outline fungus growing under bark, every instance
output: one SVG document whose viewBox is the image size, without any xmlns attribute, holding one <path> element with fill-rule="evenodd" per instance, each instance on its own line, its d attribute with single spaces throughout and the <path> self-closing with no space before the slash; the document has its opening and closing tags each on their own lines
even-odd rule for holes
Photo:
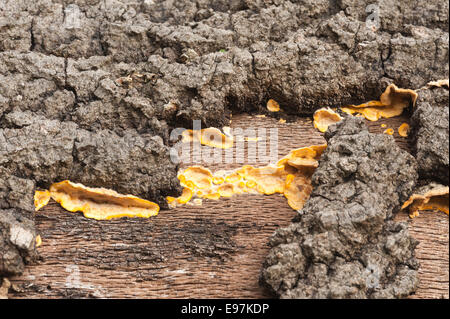
<svg viewBox="0 0 450 319">
<path fill-rule="evenodd" d="M 399 135 L 403 137 L 407 137 L 409 133 L 410 129 L 410 127 L 408 123 L 404 123 L 399 126 L 398 131 Z"/>
<path fill-rule="evenodd" d="M 41 209 L 43 207 L 47 205 L 51 197 L 51 195 L 49 191 L 47 190 L 36 190 L 34 196 L 34 201 L 35 211 L 37 211 Z"/>
<path fill-rule="evenodd" d="M 183 194 L 177 198 L 169 196 L 166 198 L 170 207 L 175 207 L 179 205 L 186 204 L 192 199 L 213 199 L 217 200 L 221 197 L 232 197 L 233 195 L 245 193 L 271 195 L 276 193 L 284 194 L 291 208 L 297 210 L 302 208 L 312 189 L 310 183 L 310 178 L 318 164 L 319 159 L 326 147 L 326 143 L 321 145 L 314 145 L 293 150 L 285 157 L 279 160 L 276 164 L 272 164 L 262 167 L 254 167 L 250 165 L 245 165 L 240 168 L 230 172 L 220 171 L 213 173 L 208 169 L 200 166 L 195 166 L 189 167 L 179 173 L 178 178 L 182 187 L 184 187 Z"/>
<path fill-rule="evenodd" d="M 219 129 L 212 127 L 204 129 L 198 130 L 192 130 L 188 129 L 182 132 L 182 142 L 188 143 L 192 142 L 196 142 L 210 147 L 226 149 L 233 147 L 234 139 L 227 134 L 223 134 Z"/>
<path fill-rule="evenodd" d="M 371 101 L 358 105 L 352 105 L 341 107 L 342 111 L 349 114 L 360 114 L 370 121 L 376 121 L 382 118 L 389 118 L 401 115 L 404 109 L 410 105 L 414 106 L 416 102 L 418 95 L 414 90 L 398 88 L 395 84 L 390 84 L 381 95 L 379 101 Z"/>
<path fill-rule="evenodd" d="M 36 247 L 38 247 L 42 245 L 42 239 L 40 235 L 37 235 L 36 238 Z"/>
<path fill-rule="evenodd" d="M 394 134 L 394 130 L 391 128 L 387 128 L 387 129 L 383 131 L 383 133 L 388 135 L 392 135 Z"/>
<path fill-rule="evenodd" d="M 279 112 L 280 110 L 280 108 L 279 103 L 272 99 L 269 99 L 266 106 L 268 111 L 273 112 Z"/>
<path fill-rule="evenodd" d="M 73 183 L 69 181 L 64 181 L 51 185 L 50 190 L 51 198 L 57 202 L 65 209 L 71 212 L 83 212 L 84 216 L 88 218 L 92 218 L 98 220 L 108 220 L 113 218 L 130 217 L 142 217 L 146 218 L 157 215 L 160 209 L 158 205 L 154 203 L 137 197 L 132 195 L 123 195 L 111 190 L 103 188 L 89 188 L 81 184 Z"/>
<path fill-rule="evenodd" d="M 431 183 L 427 185 L 417 188 L 407 201 L 402 205 L 402 210 L 408 209 L 410 217 L 413 218 L 419 215 L 419 211 L 434 210 L 438 210 L 447 214 L 449 214 L 449 188 L 450 187 L 435 183 Z"/>
<path fill-rule="evenodd" d="M 327 130 L 329 126 L 342 120 L 342 117 L 337 113 L 331 109 L 329 108 L 321 108 L 315 112 L 313 116 L 314 122 L 314 127 L 318 129 L 319 131 L 323 133 Z"/>
</svg>

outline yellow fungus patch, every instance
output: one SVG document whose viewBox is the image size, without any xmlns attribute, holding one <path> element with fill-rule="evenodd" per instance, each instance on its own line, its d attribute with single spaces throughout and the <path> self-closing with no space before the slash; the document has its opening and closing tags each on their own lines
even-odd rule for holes
<svg viewBox="0 0 450 319">
<path fill-rule="evenodd" d="M 179 176 L 180 181 L 186 180 L 185 181 L 183 186 L 191 188 L 194 186 L 200 189 L 207 189 L 211 187 L 212 183 L 213 176 L 210 170 L 199 166 L 194 166 L 186 169 L 183 174 Z"/>
<path fill-rule="evenodd" d="M 410 217 L 413 218 L 419 215 L 419 211 L 428 210 L 438 210 L 443 212 L 449 215 L 449 188 L 450 187 L 436 184 L 431 184 L 426 190 L 422 191 L 420 190 L 416 193 L 411 196 L 402 206 L 401 210 L 408 208 Z"/>
<path fill-rule="evenodd" d="M 342 117 L 331 109 L 329 108 L 323 108 L 316 111 L 313 116 L 314 122 L 314 127 L 318 129 L 322 133 L 326 132 L 329 126 L 342 120 Z"/>
<path fill-rule="evenodd" d="M 219 129 L 212 127 L 204 129 L 198 130 L 190 130 L 188 129 L 183 131 L 182 136 L 182 142 L 187 143 L 193 142 L 197 142 L 203 145 L 210 146 L 210 147 L 226 149 L 233 147 L 234 140 L 231 136 L 222 133 Z"/>
<path fill-rule="evenodd" d="M 159 206 L 154 203 L 137 197 L 132 195 L 123 195 L 111 190 L 103 188 L 89 188 L 81 184 L 73 183 L 69 181 L 52 184 L 50 188 L 51 197 L 65 209 L 72 212 L 83 212 L 84 216 L 88 218 L 92 218 L 98 220 L 106 220 L 114 218 L 127 217 L 144 217 L 146 218 L 157 215 L 159 211 Z"/>
<path fill-rule="evenodd" d="M 279 112 L 280 110 L 280 108 L 279 103 L 272 99 L 269 99 L 266 106 L 269 111 L 272 112 Z"/>
<path fill-rule="evenodd" d="M 227 185 L 220 186 L 218 189 L 218 193 L 219 193 L 221 197 L 232 197 L 235 192 L 233 184 L 225 184 Z"/>
<path fill-rule="evenodd" d="M 383 133 L 385 134 L 392 135 L 394 134 L 394 130 L 391 128 L 386 129 Z"/>
<path fill-rule="evenodd" d="M 207 193 L 202 195 L 203 198 L 208 199 L 214 200 L 218 200 L 220 197 L 221 196 L 219 192 L 210 192 L 212 193 Z"/>
<path fill-rule="evenodd" d="M 326 143 L 322 145 L 315 145 L 298 149 L 293 150 L 285 157 L 278 161 L 277 165 L 283 165 L 287 164 L 294 167 L 298 169 L 309 168 L 314 168 L 318 167 L 318 160 L 322 154 L 326 147 Z"/>
<path fill-rule="evenodd" d="M 219 129 L 215 128 L 207 128 L 201 130 L 200 139 L 200 143 L 211 147 L 227 149 L 233 146 L 233 140 L 232 138 L 228 136 L 223 134 Z"/>
<path fill-rule="evenodd" d="M 312 191 L 312 187 L 311 185 L 310 178 L 301 174 L 289 174 L 286 179 L 285 189 L 284 191 L 284 195 L 288 201 L 289 206 L 294 209 L 298 210 L 302 209 L 304 204 L 309 197 Z"/>
<path fill-rule="evenodd" d="M 403 137 L 407 137 L 409 133 L 410 129 L 410 127 L 408 123 L 404 123 L 399 126 L 398 131 L 399 135 Z"/>
<path fill-rule="evenodd" d="M 247 170 L 246 175 L 243 177 L 247 180 L 254 181 L 256 184 L 256 188 L 258 192 L 262 194 L 269 195 L 276 193 L 283 193 L 285 184 L 286 174 L 283 167 L 269 166 L 257 168 L 253 167 Z"/>
<path fill-rule="evenodd" d="M 166 200 L 170 207 L 176 207 L 178 203 L 179 204 L 185 204 L 189 202 L 192 198 L 193 197 L 193 193 L 191 189 L 186 187 L 184 188 L 183 189 L 182 194 L 178 197 L 177 198 L 169 196 L 166 197 Z"/>
<path fill-rule="evenodd" d="M 181 184 L 184 188 L 182 197 L 188 199 L 210 199 L 217 200 L 223 197 L 228 198 L 238 194 L 245 193 L 271 195 L 276 193 L 283 194 L 292 208 L 297 210 L 302 208 L 304 203 L 309 197 L 312 190 L 310 183 L 311 176 L 318 164 L 318 160 L 326 148 L 326 144 L 316 145 L 293 150 L 285 157 L 279 160 L 275 165 L 271 164 L 261 167 L 254 167 L 250 165 L 245 165 L 240 168 L 230 172 L 219 171 L 214 174 L 206 168 L 198 166 L 188 167 L 184 171 L 180 171 L 178 177 Z M 176 207 L 180 202 L 179 198 L 167 197 L 167 201 L 171 207 Z M 190 189 L 189 196 L 184 196 L 186 189 Z"/>
<path fill-rule="evenodd" d="M 223 177 L 218 176 L 214 176 L 213 179 L 213 183 L 217 185 L 223 184 L 225 181 Z"/>
<path fill-rule="evenodd" d="M 38 247 L 42 245 L 42 240 L 40 235 L 37 235 L 35 240 L 36 242 L 36 247 Z"/>
<path fill-rule="evenodd" d="M 228 183 L 236 183 L 240 181 L 241 180 L 241 176 L 236 172 L 232 172 L 234 173 L 228 175 L 227 177 L 226 175 L 225 181 Z"/>
<path fill-rule="evenodd" d="M 35 211 L 37 211 L 41 209 L 43 207 L 47 205 L 51 197 L 51 195 L 49 191 L 48 190 L 44 190 L 42 191 L 35 191 L 34 197 L 34 201 Z"/>
<path fill-rule="evenodd" d="M 286 120 L 281 118 L 280 118 L 278 122 L 282 124 L 286 123 Z"/>
<path fill-rule="evenodd" d="M 414 90 L 398 88 L 395 84 L 390 84 L 381 95 L 379 101 L 371 101 L 358 105 L 351 105 L 342 107 L 341 110 L 346 113 L 351 114 L 360 114 L 370 121 L 376 121 L 382 118 L 389 118 L 401 115 L 404 109 L 411 104 L 414 106 L 417 99 L 418 95 Z"/>
</svg>

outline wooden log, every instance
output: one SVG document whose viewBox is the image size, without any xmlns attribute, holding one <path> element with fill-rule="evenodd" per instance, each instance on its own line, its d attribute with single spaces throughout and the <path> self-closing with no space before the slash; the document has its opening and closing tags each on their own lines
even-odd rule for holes
<svg viewBox="0 0 450 319">
<path fill-rule="evenodd" d="M 11 298 L 214 298 L 265 298 L 271 295 L 258 284 L 262 263 L 269 250 L 268 239 L 277 228 L 288 225 L 295 214 L 281 194 L 268 196 L 256 195 L 237 195 L 231 198 L 217 200 L 203 200 L 202 206 L 184 206 L 176 209 L 161 211 L 158 216 L 148 219 L 135 219 L 125 218 L 108 221 L 97 221 L 84 218 L 81 214 L 66 212 L 54 202 L 36 214 L 36 223 L 43 242 L 38 249 L 41 259 L 37 264 L 28 266 L 24 274 L 10 281 L 23 291 L 10 293 Z M 411 221 L 405 212 L 398 214 L 396 220 L 408 220 L 411 233 L 420 243 L 416 251 L 420 264 L 419 275 L 420 283 L 418 291 L 412 298 L 449 298 L 449 224 L 447 215 L 437 212 L 425 212 Z M 301 119 L 293 123 L 280 123 L 275 119 L 241 115 L 233 117 L 232 127 L 278 127 L 279 157 L 284 156 L 291 149 L 324 142 L 322 135 L 312 127 L 311 119 Z M 398 136 L 397 127 L 408 120 L 408 114 L 396 118 L 368 123 L 372 132 L 383 132 L 382 122 L 395 130 L 394 137 L 401 147 L 408 150 L 407 139 Z M 214 170 L 241 167 L 240 163 L 204 165 Z"/>
</svg>

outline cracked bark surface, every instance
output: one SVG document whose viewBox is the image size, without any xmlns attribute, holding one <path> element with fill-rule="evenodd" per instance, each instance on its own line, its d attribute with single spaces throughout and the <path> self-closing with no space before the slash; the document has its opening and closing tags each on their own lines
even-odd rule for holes
<svg viewBox="0 0 450 319">
<path fill-rule="evenodd" d="M 59 179 L 70 179 L 91 186 L 102 186 L 160 202 L 163 195 L 177 195 L 176 166 L 170 163 L 168 152 L 169 128 L 191 125 L 191 119 L 201 119 L 205 126 L 220 126 L 226 123 L 230 110 L 263 112 L 267 98 L 276 99 L 286 112 L 293 115 L 311 114 L 316 108 L 362 102 L 379 96 L 390 81 L 402 87 L 419 88 L 432 79 L 448 77 L 448 3 L 440 1 L 402 1 L 401 6 L 390 0 L 379 1 L 380 28 L 375 31 L 366 25 L 368 1 L 359 1 L 357 5 L 350 1 L 221 1 L 55 0 L 5 0 L 0 5 L 0 210 L 21 209 L 24 215 L 32 208 L 32 195 L 36 186 L 43 187 Z"/>
<path fill-rule="evenodd" d="M 416 290 L 418 284 L 417 273 L 419 267 L 414 250 L 418 242 L 409 235 L 406 223 L 398 223 L 393 221 L 394 214 L 411 194 L 418 178 L 416 161 L 412 156 L 398 147 L 391 136 L 369 133 L 362 119 L 348 118 L 330 127 L 325 135 L 328 145 L 312 178 L 313 191 L 310 198 L 289 227 L 277 229 L 270 242 L 272 248 L 264 264 L 261 281 L 282 298 L 399 298 L 408 296 Z"/>
<path fill-rule="evenodd" d="M 449 185 L 449 90 L 445 88 L 431 88 L 420 91 L 418 102 L 411 119 L 412 138 L 412 143 L 415 155 L 418 162 L 419 172 L 422 178 L 437 181 L 446 185 Z"/>
</svg>

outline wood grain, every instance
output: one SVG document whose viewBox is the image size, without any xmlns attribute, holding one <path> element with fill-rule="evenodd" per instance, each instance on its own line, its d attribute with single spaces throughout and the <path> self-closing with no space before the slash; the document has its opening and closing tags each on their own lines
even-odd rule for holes
<svg viewBox="0 0 450 319">
<path fill-rule="evenodd" d="M 38 248 L 41 258 L 38 264 L 28 266 L 24 274 L 11 280 L 22 291 L 9 294 L 13 298 L 210 298 L 265 298 L 271 296 L 257 283 L 262 263 L 269 249 L 267 245 L 268 239 L 277 228 L 288 225 L 295 213 L 288 205 L 283 196 L 238 195 L 230 199 L 204 200 L 202 206 L 186 206 L 171 210 L 161 211 L 158 216 L 148 219 L 134 219 L 126 218 L 107 221 L 86 220 L 81 214 L 66 212 L 54 202 L 36 214 L 36 223 L 44 244 Z M 446 214 L 435 212 L 425 212 L 412 221 L 403 213 L 397 215 L 396 219 L 408 221 L 411 234 L 421 242 L 415 251 L 421 264 L 419 272 L 420 286 L 413 298 L 449 298 L 449 222 Z M 324 142 L 322 135 L 314 129 L 309 119 L 300 119 L 292 123 L 279 123 L 276 119 L 241 115 L 233 116 L 232 127 L 278 127 L 279 157 L 284 156 L 291 149 Z M 385 123 L 395 131 L 394 137 L 402 148 L 408 149 L 408 141 L 397 134 L 397 127 L 408 120 L 408 115 L 395 118 L 368 124 L 372 132 L 382 132 L 386 129 L 379 125 Z M 240 167 L 240 162 L 224 165 L 217 164 L 205 165 L 213 169 L 228 169 Z M 253 164 L 267 164 L 262 161 Z"/>
</svg>

